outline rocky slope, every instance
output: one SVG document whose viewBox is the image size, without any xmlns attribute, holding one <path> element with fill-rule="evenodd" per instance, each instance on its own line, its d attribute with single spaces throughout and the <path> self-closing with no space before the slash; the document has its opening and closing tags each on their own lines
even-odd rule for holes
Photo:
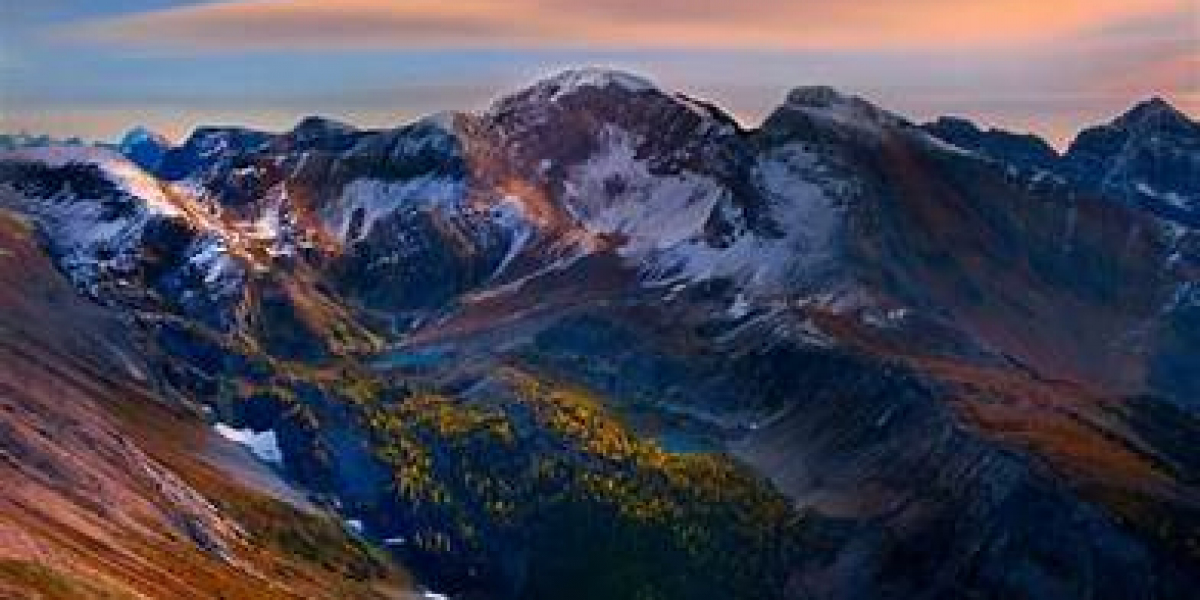
<svg viewBox="0 0 1200 600">
<path fill-rule="evenodd" d="M 32 225 L 8 210 L 0 210 L 0 437 L 0 596 L 7 598 L 237 597 L 241 598 L 400 597 L 409 586 L 403 574 L 378 551 L 348 534 L 336 517 L 314 505 L 247 454 L 206 427 L 189 402 L 161 389 L 124 316 L 86 302 L 56 271 L 39 245 Z"/>
<path fill-rule="evenodd" d="M 946 120 L 925 127 L 827 87 L 799 88 L 757 129 L 747 131 L 713 105 L 661 90 L 640 77 L 599 70 L 566 72 L 499 100 L 486 112 L 441 114 L 393 130 L 367 131 L 312 117 L 285 134 L 206 128 L 139 168 L 116 154 L 90 149 L 25 150 L 0 162 L 5 204 L 36 224 L 51 260 L 81 293 L 134 324 L 145 375 L 171 403 L 197 402 L 230 427 L 273 434 L 288 478 L 335 505 L 437 588 L 471 597 L 595 598 L 1180 597 L 1197 581 L 1197 455 L 1188 442 L 1199 430 L 1195 235 L 1187 219 L 1125 195 L 1143 181 L 1193 201 L 1184 171 L 1194 122 L 1155 103 L 1141 106 L 1100 134 L 1084 134 L 1065 158 L 1036 141 Z M 1085 154 L 1114 167 L 1108 185 L 1083 180 L 1072 170 Z M 1112 158 L 1097 136 L 1119 137 L 1130 160 Z"/>
</svg>

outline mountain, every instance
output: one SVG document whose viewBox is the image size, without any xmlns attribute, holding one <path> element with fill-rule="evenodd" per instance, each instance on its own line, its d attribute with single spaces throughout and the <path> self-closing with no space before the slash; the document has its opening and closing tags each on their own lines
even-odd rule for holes
<svg viewBox="0 0 1200 600">
<path fill-rule="evenodd" d="M 89 145 L 79 138 L 58 139 L 47 135 L 35 135 L 26 133 L 8 134 L 0 133 L 0 151 L 12 151 L 22 148 L 52 146 L 80 146 Z"/>
<path fill-rule="evenodd" d="M 161 158 L 156 174 L 167 180 L 176 180 L 194 172 L 201 166 L 232 168 L 227 162 L 267 142 L 271 136 L 267 133 L 236 127 L 205 127 L 197 130 L 181 145 L 166 150 Z"/>
<path fill-rule="evenodd" d="M 136 165 L 147 171 L 154 171 L 158 168 L 164 156 L 171 147 L 170 142 L 164 137 L 142 127 L 135 127 L 124 136 L 118 146 L 118 151 Z"/>
<path fill-rule="evenodd" d="M 922 126 L 933 135 L 956 146 L 1000 161 L 1025 171 L 1053 171 L 1057 169 L 1060 157 L 1053 147 L 1043 140 L 1032 134 L 1019 134 L 993 128 L 982 130 L 969 120 L 957 117 L 943 117 Z"/>
<path fill-rule="evenodd" d="M 1109 123 L 1086 129 L 1080 133 L 1061 157 L 1046 143 L 1035 136 L 994 129 L 983 131 L 964 119 L 944 117 L 923 126 L 926 131 L 947 142 L 1030 174 L 1040 173 L 1065 179 L 1081 191 L 1099 195 L 1151 211 L 1161 217 L 1194 228 L 1200 221 L 1197 200 L 1200 196 L 1200 167 L 1196 166 L 1200 150 L 1200 124 L 1160 98 L 1153 98 L 1138 104 Z"/>
<path fill-rule="evenodd" d="M 1075 147 L 1061 158 L 1041 142 L 946 119 L 924 126 L 830 87 L 797 87 L 758 129 L 746 129 L 711 103 L 666 91 L 636 75 L 585 68 L 561 73 L 498 100 L 480 113 L 444 113 L 389 130 L 364 130 L 314 117 L 279 135 L 236 128 L 201 128 L 148 172 L 118 154 L 100 150 L 24 150 L 0 159 L 3 205 L 36 228 L 55 271 L 35 278 L 63 277 L 93 308 L 129 323 L 127 339 L 150 395 L 119 412 L 148 424 L 166 407 L 194 405 L 208 422 L 247 439 L 273 439 L 287 484 L 323 501 L 435 589 L 469 598 L 580 598 L 1181 597 L 1197 582 L 1198 459 L 1189 442 L 1200 432 L 1198 238 L 1185 221 L 1082 180 L 1068 168 Z M 1187 134 L 1170 116 L 1120 118 L 1129 145 L 1170 149 L 1158 136 Z"/>
<path fill-rule="evenodd" d="M 1072 143 L 1064 158 L 1066 172 L 1082 185 L 1096 191 L 1130 203 L 1141 205 L 1168 218 L 1174 218 L 1194 227 L 1200 223 L 1200 151 L 1200 125 L 1161 99 L 1155 98 L 1139 104 L 1110 123 L 1085 130 Z"/>
<path fill-rule="evenodd" d="M 7 209 L 0 209 L 0 444 L 0 549 L 0 598 L 221 597 L 291 599 L 331 596 L 381 599 L 411 588 L 405 574 L 365 543 L 347 532 L 339 519 L 204 424 L 192 399 L 162 386 L 155 357 L 144 354 L 129 314 L 106 309 L 83 298 L 48 258 L 30 221 Z M 11 189 L 0 192 L 5 206 L 13 199 Z"/>
</svg>

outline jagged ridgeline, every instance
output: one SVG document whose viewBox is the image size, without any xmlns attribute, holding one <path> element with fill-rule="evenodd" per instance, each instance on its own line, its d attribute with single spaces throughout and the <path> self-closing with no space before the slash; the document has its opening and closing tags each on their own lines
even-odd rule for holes
<svg viewBox="0 0 1200 600">
<path fill-rule="evenodd" d="M 117 424 L 130 447 L 151 447 L 192 492 L 150 502 L 170 515 L 157 526 L 231 586 L 266 580 L 277 597 L 369 597 L 405 587 L 392 560 L 406 565 L 421 588 L 468 598 L 1177 598 L 1200 585 L 1200 455 L 1200 332 L 1196 220 L 1200 204 L 1200 127 L 1162 100 L 1147 101 L 1106 125 L 1087 130 L 1062 154 L 1041 140 L 946 117 L 924 126 L 827 87 L 799 87 L 758 128 L 744 128 L 711 103 L 668 92 L 634 75 L 589 69 L 564 72 L 501 99 L 482 113 L 446 113 L 387 130 L 367 130 L 313 117 L 282 133 L 205 126 L 178 145 L 138 128 L 116 149 L 63 145 L 17 148 L 0 157 L 0 206 L 23 233 L 23 262 L 45 264 L 21 276 L 11 250 L 0 252 L 0 272 L 35 283 L 0 291 L 9 312 L 1 373 L 52 389 L 64 375 L 45 365 L 101 365 L 73 378 L 88 390 L 138 389 L 137 400 L 88 408 Z M 21 537 L 56 550 L 52 568 L 69 582 L 100 572 L 107 588 L 151 595 L 178 590 L 113 560 L 75 560 L 79 547 L 18 520 Z M 325 525 L 285 526 L 284 509 L 240 510 L 229 489 L 262 486 L 266 477 L 275 500 Z M 198 476 L 192 461 L 234 452 L 210 428 L 248 444 L 268 461 Z M 96 520 L 99 509 L 47 483 L 39 491 Z M 0 571 L 0 591 L 28 588 L 41 570 Z M 165 411 L 186 435 L 176 444 L 148 432 Z M 4 545 L 0 548 L 36 566 L 35 544 Z M 307 584 L 321 569 L 344 586 L 330 592 Z M 61 301 L 71 327 L 40 325 Z M 10 410 L 0 421 L 15 432 L 28 418 Z M 41 455 L 28 450 L 9 463 L 27 469 Z M 20 406 L 45 407 L 48 396 L 29 393 Z M 133 480 L 114 467 L 111 481 Z"/>
</svg>

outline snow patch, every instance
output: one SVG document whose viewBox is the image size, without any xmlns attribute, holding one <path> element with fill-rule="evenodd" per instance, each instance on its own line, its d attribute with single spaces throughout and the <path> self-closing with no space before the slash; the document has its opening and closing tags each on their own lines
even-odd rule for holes
<svg viewBox="0 0 1200 600">
<path fill-rule="evenodd" d="M 225 438 L 248 448 L 253 455 L 265 462 L 275 464 L 282 464 L 283 456 L 279 448 L 276 435 L 272 429 L 258 434 L 250 429 L 237 429 L 222 423 L 213 426 L 217 433 Z"/>
<path fill-rule="evenodd" d="M 911 309 L 907 308 L 896 308 L 886 309 L 868 308 L 862 311 L 861 320 L 866 324 L 878 328 L 893 328 L 902 324 L 912 313 Z"/>
<path fill-rule="evenodd" d="M 739 319 L 747 315 L 751 310 L 751 306 L 744 294 L 739 293 L 732 304 L 727 311 L 730 317 L 735 319 Z"/>
<path fill-rule="evenodd" d="M 230 255 L 224 239 L 215 235 L 207 235 L 196 240 L 189 251 L 190 255 L 189 264 L 201 275 L 207 289 L 217 297 L 231 297 L 239 293 L 245 277 L 245 268 Z"/>
<path fill-rule="evenodd" d="M 726 247 L 715 247 L 698 238 L 685 240 L 654 255 L 646 262 L 647 276 L 661 281 L 729 278 L 751 295 L 763 295 L 795 290 L 797 285 L 822 290 L 837 276 L 845 209 L 841 198 L 855 189 L 851 183 L 829 177 L 822 167 L 818 156 L 799 144 L 791 144 L 775 149 L 760 161 L 758 171 L 769 198 L 771 214 L 785 231 L 781 237 L 766 237 L 748 233 L 742 234 Z"/>
<path fill-rule="evenodd" d="M 494 271 L 492 278 L 500 276 L 525 247 L 534 234 L 535 228 L 525 211 L 524 204 L 521 199 L 515 196 L 510 195 L 504 197 L 489 210 L 492 222 L 510 234 L 509 247 L 504 257 Z"/>
<path fill-rule="evenodd" d="M 631 74 L 609 69 L 591 67 L 587 68 L 568 70 L 537 83 L 533 88 L 535 92 L 548 92 L 548 99 L 552 101 L 586 88 L 602 88 L 615 87 L 630 93 L 648 92 L 657 90 L 656 86 L 647 79 Z"/>
<path fill-rule="evenodd" d="M 638 254 L 649 250 L 670 248 L 698 235 L 719 203 L 727 198 L 729 192 L 709 178 L 686 172 L 675 175 L 656 175 L 651 173 L 648 164 L 637 156 L 638 138 L 623 130 L 609 125 L 603 133 L 604 143 L 603 149 L 572 170 L 564 185 L 564 203 L 573 217 L 594 234 L 620 234 L 628 238 L 622 251 L 629 255 Z"/>
<path fill-rule="evenodd" d="M 64 187 L 52 196 L 44 198 L 17 195 L 20 209 L 44 231 L 57 257 L 58 264 L 75 285 L 95 294 L 102 273 L 128 274 L 135 270 L 143 233 L 151 220 L 165 216 L 150 205 L 135 198 L 81 198 L 71 189 Z"/>
<path fill-rule="evenodd" d="M 61 268 L 77 286 L 96 295 L 103 275 L 127 276 L 135 272 L 145 232 L 153 223 L 166 219 L 187 221 L 207 234 L 201 235 L 189 250 L 190 262 L 204 273 L 206 284 L 214 284 L 217 294 L 232 293 L 231 286 L 241 282 L 241 269 L 227 253 L 226 235 L 206 207 L 205 200 L 186 185 L 165 184 L 106 148 L 40 148 L 5 154 L 3 158 L 40 162 L 51 167 L 62 167 L 72 163 L 98 166 L 102 177 L 115 185 L 118 192 L 96 197 L 82 197 L 68 185 L 47 197 L 30 197 L 18 194 L 21 209 L 47 234 Z"/>
<path fill-rule="evenodd" d="M 967 157 L 980 158 L 985 158 L 977 152 L 971 150 L 954 144 L 927 132 L 920 130 L 914 130 L 918 140 L 929 148 L 950 154 Z"/>
<path fill-rule="evenodd" d="M 460 210 L 466 193 L 465 183 L 460 180 L 429 175 L 402 181 L 387 181 L 372 179 L 357 179 L 345 186 L 341 195 L 324 210 L 324 220 L 327 227 L 346 243 L 354 242 L 366 236 L 378 220 L 399 210 L 413 212 L 438 208 Z M 355 223 L 355 231 L 351 231 L 351 224 Z"/>
<path fill-rule="evenodd" d="M 134 164 L 110 149 L 90 146 L 48 146 L 21 149 L 0 155 L 0 159 L 11 159 L 42 163 L 51 167 L 61 167 L 71 164 L 88 164 L 98 166 L 105 174 L 107 179 L 127 194 L 139 198 L 145 202 L 149 210 L 166 215 L 177 216 L 182 214 L 166 195 L 164 191 L 166 186 Z"/>
<path fill-rule="evenodd" d="M 1188 198 L 1183 195 L 1176 192 L 1168 192 L 1160 191 L 1155 189 L 1145 182 L 1137 182 L 1134 187 L 1139 193 L 1164 202 L 1174 207 L 1185 210 L 1191 210 L 1191 204 Z"/>
</svg>

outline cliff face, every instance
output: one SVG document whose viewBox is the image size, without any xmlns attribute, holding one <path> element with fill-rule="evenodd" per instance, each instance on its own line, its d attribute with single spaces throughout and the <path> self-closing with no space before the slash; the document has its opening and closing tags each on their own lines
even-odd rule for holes
<svg viewBox="0 0 1200 600">
<path fill-rule="evenodd" d="M 271 439 L 279 471 L 410 564 L 435 588 L 487 597 L 715 597 L 1177 597 L 1196 582 L 1196 456 L 1186 443 L 1196 434 L 1196 237 L 1187 223 L 1068 176 L 1035 142 L 950 123 L 924 127 L 829 88 L 800 88 L 758 130 L 744 130 L 716 108 L 624 74 L 587 70 L 565 73 L 505 98 L 483 113 L 439 115 L 392 131 L 362 131 L 314 117 L 281 134 L 203 128 L 148 172 L 98 149 L 25 150 L 0 161 L 4 205 L 26 218 L 30 271 L 11 271 L 12 325 L 48 322 L 10 344 L 27 355 L 37 339 L 76 340 L 36 368 L 92 361 L 79 400 L 11 421 L 24 448 L 37 437 L 27 424 L 60 419 L 55 410 L 87 410 L 76 419 L 122 430 L 146 455 L 86 467 L 127 473 L 152 463 L 177 474 L 155 513 L 192 553 L 236 572 L 239 552 L 265 544 L 270 561 L 295 558 L 244 531 L 257 517 L 235 514 L 212 496 L 263 493 L 261 478 L 199 464 L 192 439 L 211 438 L 187 405 L 249 440 Z M 381 562 L 316 516 L 303 518 L 302 556 L 353 580 L 387 575 Z M 11 379 L 57 382 L 72 372 L 31 373 L 12 365 Z M 56 448 L 45 444 L 12 464 L 29 469 Z M 48 315 L 60 294 L 75 317 L 53 320 Z M 54 284 L 54 295 L 14 284 L 17 278 Z M 73 505 L 74 482 L 55 492 Z M 117 318 L 129 331 L 102 329 Z"/>
</svg>

